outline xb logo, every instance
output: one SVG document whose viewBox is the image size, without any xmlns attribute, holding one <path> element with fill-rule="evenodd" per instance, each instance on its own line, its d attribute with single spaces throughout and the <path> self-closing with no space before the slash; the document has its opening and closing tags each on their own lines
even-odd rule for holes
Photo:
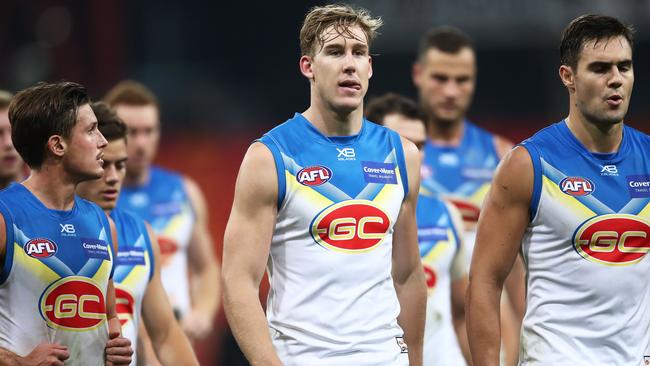
<svg viewBox="0 0 650 366">
<path fill-rule="evenodd" d="M 75 228 L 73 224 L 60 224 L 61 230 L 60 232 L 62 233 L 73 234 L 76 232 Z"/>
<path fill-rule="evenodd" d="M 601 175 L 610 176 L 618 176 L 618 170 L 616 166 L 617 165 L 604 165 L 601 170 Z"/>
<path fill-rule="evenodd" d="M 336 148 L 338 152 L 338 159 L 341 160 L 354 159 L 356 156 L 355 150 L 352 148 L 347 147 L 349 148 Z"/>
</svg>

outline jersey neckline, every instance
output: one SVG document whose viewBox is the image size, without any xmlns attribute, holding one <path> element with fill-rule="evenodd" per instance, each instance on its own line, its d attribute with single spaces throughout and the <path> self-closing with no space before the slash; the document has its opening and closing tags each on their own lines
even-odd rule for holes
<svg viewBox="0 0 650 366">
<path fill-rule="evenodd" d="M 293 118 L 303 124 L 309 133 L 317 142 L 327 144 L 338 146 L 348 146 L 353 145 L 363 136 L 366 129 L 366 124 L 367 122 L 365 118 L 362 118 L 362 123 L 361 128 L 358 134 L 346 136 L 329 136 L 325 135 L 320 131 L 305 117 L 300 113 L 296 112 Z"/>
<path fill-rule="evenodd" d="M 19 190 L 23 190 L 28 198 L 32 205 L 39 209 L 44 210 L 53 217 L 57 219 L 68 219 L 74 216 L 77 211 L 78 203 L 78 197 L 75 193 L 74 200 L 72 209 L 68 210 L 64 210 L 50 209 L 27 188 L 23 184 L 19 183 L 15 183 Z"/>
<path fill-rule="evenodd" d="M 558 131 L 561 136 L 581 154 L 589 158 L 592 158 L 604 163 L 614 164 L 622 160 L 628 154 L 629 146 L 625 125 L 623 125 L 621 143 L 617 152 L 611 153 L 598 153 L 589 151 L 584 145 L 573 133 L 568 126 L 565 119 L 557 124 Z"/>
</svg>

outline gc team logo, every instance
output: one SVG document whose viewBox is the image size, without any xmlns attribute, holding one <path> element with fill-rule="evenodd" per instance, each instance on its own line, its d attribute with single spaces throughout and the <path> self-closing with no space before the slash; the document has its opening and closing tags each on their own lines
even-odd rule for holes
<svg viewBox="0 0 650 366">
<path fill-rule="evenodd" d="M 606 214 L 608 215 L 597 216 L 584 222 L 575 232 L 573 240 L 576 251 L 584 258 L 597 263 L 620 266 L 629 265 L 636 263 L 643 259 L 650 250 L 650 224 L 645 220 L 637 216 L 622 214 Z"/>
<path fill-rule="evenodd" d="M 425 263 L 422 263 L 424 272 L 425 274 L 425 279 L 429 294 L 434 290 L 437 282 L 437 277 L 435 271 L 432 267 Z"/>
<path fill-rule="evenodd" d="M 566 194 L 573 196 L 584 196 L 592 194 L 595 189 L 593 182 L 586 178 L 580 177 L 565 177 L 559 184 L 560 189 Z"/>
<path fill-rule="evenodd" d="M 323 184 L 330 180 L 332 176 L 332 171 L 328 167 L 322 166 L 312 166 L 301 169 L 296 175 L 296 178 L 299 183 L 306 186 L 318 186 Z"/>
<path fill-rule="evenodd" d="M 119 287 L 115 287 L 116 305 L 116 311 L 121 325 L 124 326 L 128 321 L 133 319 L 135 305 L 135 301 L 133 296 L 126 290 Z"/>
<path fill-rule="evenodd" d="M 106 321 L 106 309 L 104 296 L 100 289 L 89 279 L 85 277 L 76 276 L 72 276 L 61 279 L 49 286 L 41 296 L 40 303 L 40 309 L 41 315 L 50 327 L 57 329 L 61 329 L 75 331 L 86 331 L 94 329 L 98 327 Z"/>
<path fill-rule="evenodd" d="M 358 253 L 372 250 L 380 244 L 386 235 L 391 225 L 388 215 L 381 209 L 368 200 L 347 200 L 329 206 L 314 218 L 311 225 L 311 236 L 318 244 L 326 248 L 349 253 Z"/>
<path fill-rule="evenodd" d="M 26 254 L 33 258 L 47 258 L 52 256 L 56 254 L 58 248 L 56 244 L 52 241 L 48 239 L 44 238 L 36 238 L 28 241 L 24 246 L 24 250 Z"/>
</svg>

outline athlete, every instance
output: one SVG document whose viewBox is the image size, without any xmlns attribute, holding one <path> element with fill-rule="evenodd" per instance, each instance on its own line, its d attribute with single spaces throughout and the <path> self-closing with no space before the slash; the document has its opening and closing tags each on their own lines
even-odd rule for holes
<svg viewBox="0 0 650 366">
<path fill-rule="evenodd" d="M 130 365 L 132 351 L 129 340 L 120 336 L 120 323 L 116 313 L 114 288 L 112 279 L 114 259 L 117 248 L 114 225 L 98 206 L 75 196 L 74 191 L 78 183 L 103 176 L 102 155 L 107 142 L 97 128 L 97 122 L 84 87 L 75 83 L 62 82 L 54 84 L 40 83 L 17 94 L 11 102 L 9 109 L 13 140 L 17 150 L 32 170 L 30 177 L 22 183 L 12 185 L 0 193 L 0 256 L 2 267 L 0 274 L 0 365 L 110 365 Z"/>
<path fill-rule="evenodd" d="M 311 101 L 309 108 L 267 133 L 250 147 L 243 160 L 236 185 L 234 201 L 224 240 L 224 303 L 230 326 L 242 350 L 252 365 L 422 365 L 422 340 L 425 316 L 426 287 L 418 251 L 415 213 L 419 180 L 419 161 L 416 147 L 393 131 L 363 119 L 363 99 L 373 72 L 369 48 L 381 21 L 364 11 L 342 4 L 311 8 L 300 31 L 301 56 L 299 64 L 301 72 L 309 81 Z M 258 288 L 267 263 L 270 283 L 266 320 L 258 297 Z"/>
<path fill-rule="evenodd" d="M 126 171 L 127 151 L 127 127 L 104 102 L 96 102 L 90 105 L 97 118 L 99 130 L 109 143 L 104 150 L 103 161 L 104 175 L 99 179 L 83 182 L 77 187 L 77 194 L 82 197 L 99 205 L 115 222 L 119 246 L 114 275 L 118 316 L 121 322 L 123 334 L 130 339 L 134 349 L 133 366 L 137 358 L 138 333 L 141 313 L 158 360 L 164 365 L 198 365 L 189 341 L 176 321 L 160 279 L 160 267 L 155 265 L 160 256 L 157 242 L 148 225 L 141 219 L 125 211 L 115 207 L 118 199 Z"/>
<path fill-rule="evenodd" d="M 510 142 L 479 127 L 465 118 L 474 93 L 476 78 L 476 63 L 474 47 L 471 39 L 459 30 L 451 27 L 432 28 L 421 39 L 417 59 L 413 67 L 413 81 L 419 92 L 420 104 L 427 116 L 428 140 L 425 146 L 425 157 L 423 162 L 421 187 L 424 191 L 438 193 L 453 203 L 460 210 L 464 221 L 467 260 L 470 264 L 476 233 L 476 225 L 482 203 L 489 188 L 495 168 L 500 160 L 513 146 Z M 522 262 L 518 260 L 506 285 L 508 301 L 503 302 L 504 312 L 503 323 L 504 365 L 512 365 L 516 363 L 519 348 L 518 343 L 520 326 L 524 311 L 525 283 Z"/>
<path fill-rule="evenodd" d="M 0 189 L 6 188 L 10 183 L 15 182 L 22 178 L 23 163 L 12 142 L 11 135 L 11 127 L 8 115 L 8 110 L 12 97 L 11 93 L 0 90 Z"/>
<path fill-rule="evenodd" d="M 153 93 L 141 84 L 131 81 L 124 81 L 109 91 L 105 99 L 127 125 L 129 130 L 127 170 L 121 195 L 117 207 L 133 212 L 150 223 L 157 236 L 161 252 L 161 279 L 175 312 L 190 339 L 201 339 L 212 330 L 213 319 L 221 298 L 220 290 L 219 269 L 213 251 L 213 242 L 208 229 L 208 214 L 205 199 L 197 184 L 189 178 L 152 165 L 158 147 L 160 134 L 159 105 Z"/>
<path fill-rule="evenodd" d="M 650 230 L 650 137 L 625 125 L 623 121 L 629 105 L 634 79 L 632 63 L 632 29 L 610 16 L 586 15 L 574 19 L 563 32 L 560 47 L 559 75 L 569 94 L 569 113 L 567 118 L 540 131 L 506 156 L 497 171 L 478 226 L 477 242 L 470 275 L 468 326 L 473 361 L 478 365 L 497 365 L 499 346 L 499 299 L 503 282 L 518 252 L 522 252 L 526 263 L 528 294 L 522 332 L 520 365 L 647 365 L 650 360 L 650 282 L 646 280 L 649 272 Z"/>
<path fill-rule="evenodd" d="M 420 192 L 417 208 L 418 238 L 422 263 L 425 273 L 428 292 L 424 344 L 424 365 L 431 366 L 441 365 L 454 366 L 466 365 L 470 360 L 465 323 L 465 295 L 468 282 L 468 268 L 462 238 L 462 219 L 457 209 L 434 194 Z M 369 101 L 365 110 L 366 118 L 393 130 L 416 145 L 423 157 L 423 148 L 426 141 L 426 132 L 424 120 L 415 102 L 400 95 L 389 93 Z"/>
</svg>

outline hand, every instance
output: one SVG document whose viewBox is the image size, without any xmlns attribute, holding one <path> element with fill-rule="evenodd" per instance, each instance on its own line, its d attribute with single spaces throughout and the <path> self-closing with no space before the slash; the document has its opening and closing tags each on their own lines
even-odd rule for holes
<svg viewBox="0 0 650 366">
<path fill-rule="evenodd" d="M 20 366 L 64 366 L 64 361 L 70 357 L 67 347 L 58 344 L 46 343 L 41 343 L 31 351 L 32 352 L 25 357 L 21 359 Z"/>
<path fill-rule="evenodd" d="M 127 366 L 131 364 L 133 351 L 130 340 L 120 336 L 119 331 L 109 331 L 109 340 L 107 343 L 105 350 L 105 354 L 106 366 L 112 366 L 123 365 Z"/>
<path fill-rule="evenodd" d="M 187 336 L 193 340 L 201 339 L 207 336 L 212 330 L 212 319 L 204 313 L 197 310 L 193 310 L 188 313 L 182 318 L 182 327 Z"/>
</svg>

